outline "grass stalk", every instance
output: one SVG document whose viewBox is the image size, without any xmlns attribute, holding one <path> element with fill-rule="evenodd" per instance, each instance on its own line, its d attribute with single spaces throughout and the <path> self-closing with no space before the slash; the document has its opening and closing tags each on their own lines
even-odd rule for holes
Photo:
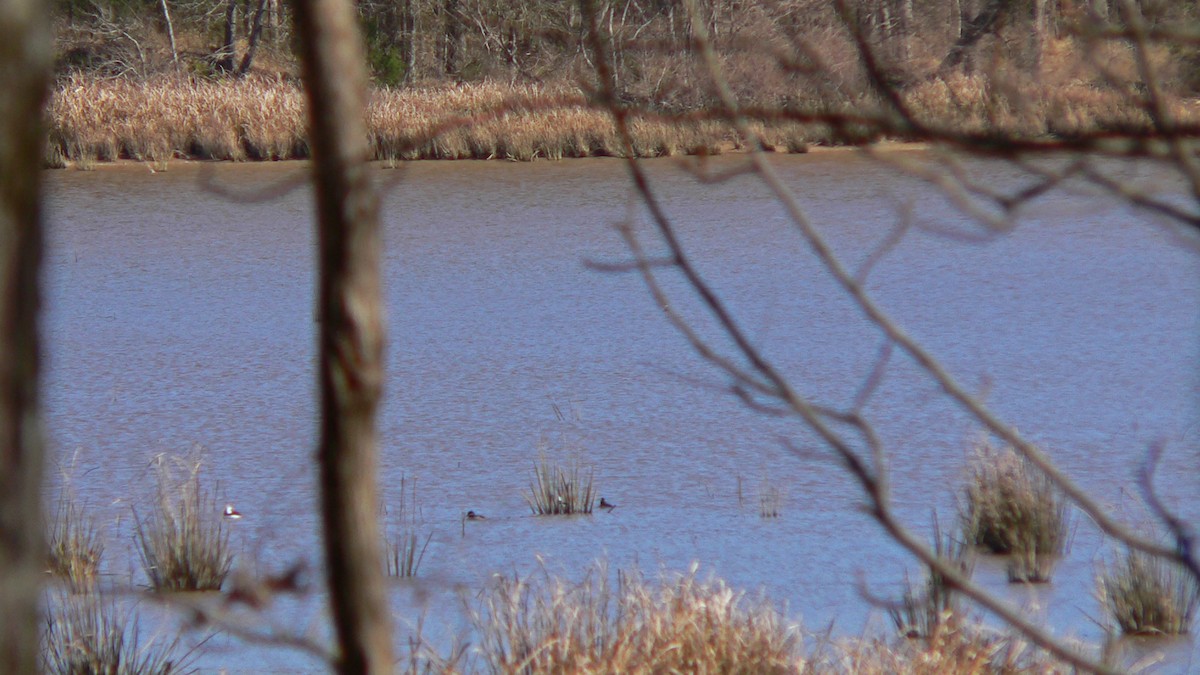
<svg viewBox="0 0 1200 675">
<path fill-rule="evenodd" d="M 420 512 L 416 498 L 416 479 L 410 482 L 402 475 L 399 505 L 397 515 L 399 526 L 394 534 L 385 533 L 385 568 L 389 576 L 408 578 L 416 576 L 432 536 L 432 532 L 428 532 L 422 541 L 418 532 L 420 525 Z"/>
</svg>

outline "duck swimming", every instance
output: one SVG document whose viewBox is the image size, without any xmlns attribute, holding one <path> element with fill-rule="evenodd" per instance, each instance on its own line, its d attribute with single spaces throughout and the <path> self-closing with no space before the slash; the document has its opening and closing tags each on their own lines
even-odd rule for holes
<svg viewBox="0 0 1200 675">
<path fill-rule="evenodd" d="M 481 514 L 476 513 L 476 512 L 472 510 L 467 512 L 466 517 L 469 520 L 477 520 L 486 519 L 486 517 Z"/>
<path fill-rule="evenodd" d="M 613 503 L 609 502 L 602 496 L 599 503 L 600 508 L 606 509 L 610 512 L 618 506 Z"/>
<path fill-rule="evenodd" d="M 223 514 L 226 519 L 233 520 L 239 520 L 243 518 L 242 514 L 236 510 L 232 503 L 225 504 L 225 506 Z"/>
</svg>

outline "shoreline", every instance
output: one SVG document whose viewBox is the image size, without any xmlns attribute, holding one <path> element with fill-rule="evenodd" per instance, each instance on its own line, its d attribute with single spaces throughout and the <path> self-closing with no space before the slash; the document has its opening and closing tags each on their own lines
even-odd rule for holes
<svg viewBox="0 0 1200 675">
<path fill-rule="evenodd" d="M 122 157 L 110 160 L 94 160 L 86 165 L 68 160 L 60 165 L 42 167 L 48 171 L 146 171 L 151 174 L 166 173 L 179 168 L 187 170 L 221 166 L 250 166 L 279 165 L 285 167 L 310 163 L 312 158 L 305 157 L 278 159 L 241 159 L 237 160 L 189 157 L 176 157 L 159 161 Z M 811 145 L 801 151 L 765 150 L 765 154 L 778 156 L 797 155 L 823 155 L 827 154 L 925 152 L 933 146 L 925 142 L 885 140 L 856 145 Z M 445 163 L 462 162 L 513 163 L 560 162 L 594 160 L 605 161 L 625 161 L 625 157 L 606 155 L 552 158 L 535 157 L 524 161 L 497 158 L 467 158 L 463 159 L 425 158 L 394 160 L 372 159 L 367 163 L 377 170 L 391 170 L 410 163 Z M 639 161 L 668 160 L 683 160 L 703 157 L 707 159 L 730 158 L 751 154 L 749 149 L 728 147 L 710 155 L 701 153 L 642 157 L 635 157 Z"/>
</svg>

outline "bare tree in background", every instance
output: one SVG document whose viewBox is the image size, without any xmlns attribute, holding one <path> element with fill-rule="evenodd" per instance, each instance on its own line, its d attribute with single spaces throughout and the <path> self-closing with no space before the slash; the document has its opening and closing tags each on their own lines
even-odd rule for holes
<svg viewBox="0 0 1200 675">
<path fill-rule="evenodd" d="M 340 654 L 338 668 L 343 673 L 390 672 L 392 665 L 391 631 L 383 576 L 376 482 L 377 447 L 376 412 L 382 391 L 384 337 L 380 272 L 381 244 L 378 198 L 368 173 L 369 150 L 364 117 L 367 89 L 364 49 L 351 0 L 295 0 L 294 5 L 307 91 L 318 217 L 319 267 L 319 381 L 321 420 L 319 451 L 321 501 L 326 572 Z"/>
<path fill-rule="evenodd" d="M 44 458 L 42 419 L 39 407 L 40 352 L 37 325 L 40 303 L 39 270 L 42 257 L 41 166 L 44 154 L 44 136 L 41 123 L 52 58 L 45 5 L 41 0 L 6 0 L 0 4 L 0 36 L 0 110 L 0 613 L 4 626 L 0 631 L 0 671 L 7 673 L 34 673 L 38 667 L 39 594 L 44 562 L 40 492 Z"/>
</svg>

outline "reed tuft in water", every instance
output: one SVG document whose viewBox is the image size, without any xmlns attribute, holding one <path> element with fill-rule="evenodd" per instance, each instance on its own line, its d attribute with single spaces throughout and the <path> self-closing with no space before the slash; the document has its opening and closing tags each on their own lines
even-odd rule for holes
<svg viewBox="0 0 1200 675">
<path fill-rule="evenodd" d="M 764 479 L 759 495 L 760 516 L 765 519 L 770 518 L 776 518 L 780 516 L 783 499 L 783 495 L 781 489 L 777 486 Z"/>
<path fill-rule="evenodd" d="M 393 532 L 385 533 L 385 566 L 388 576 L 406 578 L 415 577 L 432 537 L 432 532 L 427 532 L 423 540 L 419 534 L 420 524 L 420 512 L 416 498 L 416 480 L 411 481 L 411 487 L 407 478 L 402 475 L 399 506 L 397 512 L 398 528 Z"/>
<path fill-rule="evenodd" d="M 189 654 L 179 655 L 177 650 L 180 639 L 177 635 L 173 640 L 143 642 L 140 638 L 137 615 L 123 610 L 112 600 L 95 593 L 87 593 L 79 595 L 63 595 L 52 599 L 47 610 L 43 637 L 42 672 L 57 675 L 103 674 L 122 675 L 170 675 L 189 671 Z"/>
<path fill-rule="evenodd" d="M 1013 556 L 1009 564 L 1009 576 L 1012 581 L 1048 582 L 1051 564 L 1065 551 L 1067 537 L 1067 505 L 1051 482 L 1026 460 L 1010 448 L 1000 451 L 983 443 L 978 449 L 965 492 L 965 504 L 959 512 L 963 538 L 973 546 L 990 553 Z"/>
<path fill-rule="evenodd" d="M 157 496 L 152 515 L 144 520 L 134 508 L 135 538 L 142 565 L 155 591 L 202 591 L 219 590 L 231 568 L 233 556 L 228 532 L 225 528 L 216 498 L 201 487 L 199 461 L 192 462 L 187 479 L 176 481 L 166 460 L 160 456 L 157 469 L 158 477 Z"/>
<path fill-rule="evenodd" d="M 565 467 L 548 459 L 545 453 L 541 451 L 538 462 L 534 467 L 529 492 L 524 495 L 534 515 L 557 515 L 588 514 L 592 512 L 596 496 L 591 469 L 584 470 L 576 459 Z"/>
<path fill-rule="evenodd" d="M 1121 560 L 1107 566 L 1099 576 L 1097 592 L 1109 615 L 1123 633 L 1136 635 L 1188 633 L 1200 599 L 1200 587 L 1191 575 L 1175 563 L 1137 551 L 1130 550 L 1125 553 Z"/>
<path fill-rule="evenodd" d="M 104 547 L 94 522 L 75 502 L 68 492 L 64 492 L 59 497 L 47 533 L 48 555 L 48 568 L 51 573 L 65 582 L 71 591 L 81 593 L 95 589 L 98 580 L 100 564 Z"/>
<path fill-rule="evenodd" d="M 924 585 L 918 588 L 908 581 L 902 598 L 896 605 L 888 608 L 888 614 L 900 635 L 909 638 L 928 638 L 936 634 L 940 627 L 949 620 L 957 620 L 960 615 L 956 608 L 956 598 L 952 586 L 944 575 L 929 568 Z M 963 540 L 956 538 L 951 533 L 942 533 L 936 517 L 933 522 L 933 534 L 934 552 L 939 559 L 969 577 L 974 569 L 974 558 L 970 549 Z"/>
</svg>

